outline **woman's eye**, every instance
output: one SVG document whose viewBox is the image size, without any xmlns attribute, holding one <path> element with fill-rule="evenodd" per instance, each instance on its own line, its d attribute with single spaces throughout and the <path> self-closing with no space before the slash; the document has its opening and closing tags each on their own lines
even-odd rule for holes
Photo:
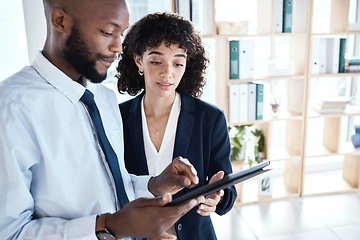
<svg viewBox="0 0 360 240">
<path fill-rule="evenodd" d="M 151 61 L 151 64 L 158 65 L 161 63 L 157 61 Z"/>
</svg>

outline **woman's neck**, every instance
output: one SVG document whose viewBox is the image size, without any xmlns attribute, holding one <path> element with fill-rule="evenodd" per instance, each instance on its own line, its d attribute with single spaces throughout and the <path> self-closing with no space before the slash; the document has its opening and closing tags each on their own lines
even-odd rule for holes
<svg viewBox="0 0 360 240">
<path fill-rule="evenodd" d="M 146 94 L 145 93 L 144 100 L 144 110 L 147 118 L 152 117 L 150 118 L 155 118 L 155 119 L 164 117 L 164 116 L 168 117 L 170 113 L 173 104 L 175 100 L 176 94 L 176 92 L 173 96 L 165 98 L 161 97 L 153 97 Z"/>
</svg>

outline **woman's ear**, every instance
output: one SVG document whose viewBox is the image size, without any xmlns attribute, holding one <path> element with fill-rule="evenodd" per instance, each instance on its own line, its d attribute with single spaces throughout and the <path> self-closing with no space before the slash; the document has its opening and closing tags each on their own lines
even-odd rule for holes
<svg viewBox="0 0 360 240">
<path fill-rule="evenodd" d="M 133 57 L 134 61 L 137 66 L 139 70 L 143 71 L 142 62 L 142 57 L 138 55 L 134 54 Z"/>
</svg>

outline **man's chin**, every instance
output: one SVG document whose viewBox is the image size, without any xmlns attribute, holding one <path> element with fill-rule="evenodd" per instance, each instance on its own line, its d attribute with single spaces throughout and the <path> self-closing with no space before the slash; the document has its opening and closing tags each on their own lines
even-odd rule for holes
<svg viewBox="0 0 360 240">
<path fill-rule="evenodd" d="M 101 74 L 94 76 L 94 75 L 89 77 L 88 80 L 89 78 L 90 82 L 95 83 L 101 83 L 106 79 L 107 75 L 108 74 L 100 75 Z"/>
</svg>

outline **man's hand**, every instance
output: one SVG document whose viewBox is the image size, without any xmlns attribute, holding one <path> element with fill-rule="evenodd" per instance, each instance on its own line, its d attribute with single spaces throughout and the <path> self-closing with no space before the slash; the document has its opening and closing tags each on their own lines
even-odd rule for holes
<svg viewBox="0 0 360 240">
<path fill-rule="evenodd" d="M 178 219 L 198 204 L 205 201 L 204 197 L 200 197 L 192 200 L 181 205 L 169 207 L 164 207 L 172 198 L 170 194 L 165 194 L 165 195 L 150 199 L 148 198 L 140 198 L 128 203 L 124 208 L 113 214 L 109 214 L 106 220 L 106 227 L 117 239 L 127 237 L 154 238 L 160 238 L 175 239 L 177 237 L 166 232 Z"/>
<path fill-rule="evenodd" d="M 197 213 L 201 215 L 202 216 L 208 216 L 217 209 L 216 208 L 216 207 L 219 202 L 224 194 L 224 190 L 221 190 L 217 192 L 206 197 L 206 198 L 204 203 L 199 205 L 197 211 Z M 209 184 L 219 180 L 223 178 L 224 177 L 224 173 L 223 171 L 219 171 L 219 172 L 212 176 L 212 177 L 209 182 Z"/>
<path fill-rule="evenodd" d="M 181 157 L 177 157 L 165 168 L 161 174 L 155 177 L 151 178 L 148 184 L 148 188 L 150 192 L 156 196 L 166 193 L 174 194 L 176 193 L 185 187 L 191 188 L 198 184 L 199 180 L 197 176 L 197 172 L 191 163 L 186 159 Z"/>
</svg>

